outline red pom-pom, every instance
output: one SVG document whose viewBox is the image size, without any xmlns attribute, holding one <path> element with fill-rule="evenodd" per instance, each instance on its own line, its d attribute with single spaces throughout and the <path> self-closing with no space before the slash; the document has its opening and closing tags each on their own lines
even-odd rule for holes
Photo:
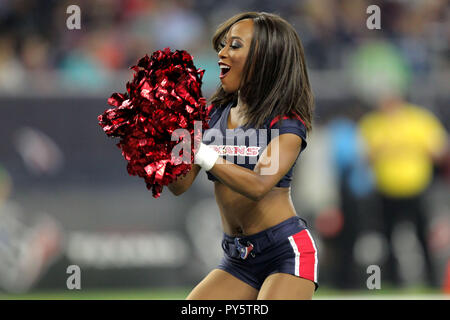
<svg viewBox="0 0 450 320">
<path fill-rule="evenodd" d="M 98 117 L 99 123 L 107 135 L 111 137 L 119 137 L 121 141 L 116 145 L 122 150 L 122 154 L 128 162 L 127 170 L 130 175 L 135 175 L 144 178 L 148 189 L 152 189 L 153 197 L 158 198 L 164 186 L 174 181 L 180 175 L 185 174 L 192 168 L 193 158 L 193 152 L 190 156 L 191 163 L 175 163 L 171 157 L 171 150 L 181 141 L 171 141 L 172 132 L 181 127 L 189 132 L 192 147 L 195 141 L 201 141 L 201 131 L 194 132 L 194 121 L 202 121 L 202 128 L 208 128 L 208 116 L 206 106 L 206 99 L 202 97 L 201 87 L 204 70 L 195 68 L 192 56 L 185 51 L 179 51 L 171 52 L 169 47 L 155 52 L 150 57 L 146 55 L 138 61 L 137 65 L 131 67 L 135 72 L 133 80 L 126 85 L 127 93 L 113 93 L 107 103 L 113 107 Z"/>
</svg>

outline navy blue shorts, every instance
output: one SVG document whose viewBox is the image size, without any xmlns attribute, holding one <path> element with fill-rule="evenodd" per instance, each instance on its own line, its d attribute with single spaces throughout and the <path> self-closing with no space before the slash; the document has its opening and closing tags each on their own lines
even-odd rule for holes
<svg viewBox="0 0 450 320">
<path fill-rule="evenodd" d="M 305 221 L 296 215 L 272 227 L 258 233 L 240 238 L 230 236 L 224 233 L 222 243 L 222 247 L 224 251 L 224 257 L 217 268 L 225 271 L 259 290 L 267 277 L 274 273 L 285 273 L 290 274 L 313 281 L 315 285 L 315 291 L 318 287 L 318 261 L 316 245 L 308 229 Z"/>
</svg>

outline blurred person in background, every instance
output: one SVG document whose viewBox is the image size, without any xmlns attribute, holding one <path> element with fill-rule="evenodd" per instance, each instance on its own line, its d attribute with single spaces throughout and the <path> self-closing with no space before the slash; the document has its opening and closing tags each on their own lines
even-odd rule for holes
<svg viewBox="0 0 450 320">
<path fill-rule="evenodd" d="M 367 224 L 367 201 L 373 190 L 372 179 L 370 169 L 364 159 L 361 143 L 361 137 L 357 125 L 357 121 L 361 115 L 361 108 L 354 102 L 349 102 L 348 106 L 341 106 L 335 116 L 327 125 L 329 141 L 330 155 L 329 164 L 333 169 L 336 176 L 336 187 L 339 200 L 334 212 L 334 219 L 330 219 L 329 224 L 333 223 L 335 229 L 334 233 L 328 235 L 327 243 L 334 256 L 333 269 L 334 281 L 337 287 L 345 289 L 361 287 L 357 274 L 362 274 L 358 268 L 354 249 L 359 235 L 365 232 Z M 321 214 L 316 222 L 321 222 Z M 332 212 L 328 211 L 330 218 Z"/>
<path fill-rule="evenodd" d="M 361 131 L 367 147 L 368 157 L 374 173 L 377 189 L 381 203 L 382 216 L 384 221 L 384 233 L 391 245 L 387 265 L 387 277 L 395 284 L 400 284 L 397 263 L 392 250 L 392 235 L 394 228 L 401 219 L 407 219 L 413 222 L 416 229 L 416 234 L 423 250 L 428 280 L 431 285 L 436 285 L 434 272 L 427 242 L 427 211 L 424 201 L 424 195 L 433 178 L 433 169 L 434 163 L 440 163 L 446 149 L 447 139 L 445 130 L 439 121 L 432 113 L 425 109 L 408 103 L 400 98 L 385 98 L 380 103 L 377 110 L 370 113 L 363 118 L 360 123 Z"/>
<path fill-rule="evenodd" d="M 421 247 L 425 264 L 426 276 L 429 285 L 436 285 L 435 272 L 427 241 L 428 213 L 424 197 L 433 179 L 434 165 L 441 162 L 447 150 L 448 142 L 446 130 L 435 115 L 423 107 L 407 102 L 404 97 L 409 82 L 410 70 L 394 46 L 384 42 L 371 42 L 360 47 L 354 57 L 354 70 L 359 69 L 357 79 L 363 83 L 359 88 L 367 93 L 376 106 L 375 110 L 369 112 L 360 119 L 359 126 L 366 150 L 367 158 L 372 168 L 377 192 L 381 204 L 382 230 L 389 244 L 389 250 L 386 266 L 383 270 L 383 277 L 395 285 L 402 284 L 399 272 L 399 262 L 394 250 L 393 233 L 400 222 L 409 221 L 414 225 L 416 235 Z"/>
</svg>

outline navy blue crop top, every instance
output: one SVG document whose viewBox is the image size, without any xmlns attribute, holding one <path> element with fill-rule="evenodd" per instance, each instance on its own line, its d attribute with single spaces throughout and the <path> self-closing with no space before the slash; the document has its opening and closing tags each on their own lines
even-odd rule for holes
<svg viewBox="0 0 450 320">
<path fill-rule="evenodd" d="M 245 130 L 242 126 L 232 129 L 228 129 L 227 121 L 230 110 L 236 103 L 231 102 L 225 107 L 217 107 L 213 106 L 209 114 L 210 118 L 208 123 L 210 128 L 203 131 L 203 143 L 216 146 L 215 148 L 224 159 L 246 168 L 253 170 L 260 156 L 273 137 L 276 137 L 276 130 L 269 129 L 278 129 L 278 135 L 286 133 L 292 133 L 296 134 L 302 138 L 302 144 L 301 149 L 293 165 L 285 176 L 278 182 L 277 187 L 289 187 L 292 179 L 293 169 L 301 152 L 305 149 L 307 144 L 306 139 L 307 132 L 304 123 L 300 117 L 294 118 L 283 117 L 281 127 L 279 127 L 279 117 L 274 117 L 266 120 L 262 128 L 267 130 L 256 129 L 251 127 Z M 212 181 L 219 181 L 214 175 L 207 171 L 208 179 Z"/>
</svg>

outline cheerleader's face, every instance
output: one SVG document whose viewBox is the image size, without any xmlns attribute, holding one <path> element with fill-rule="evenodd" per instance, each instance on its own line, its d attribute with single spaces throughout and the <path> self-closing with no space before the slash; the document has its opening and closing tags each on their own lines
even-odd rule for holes
<svg viewBox="0 0 450 320">
<path fill-rule="evenodd" d="M 228 93 L 237 91 L 239 88 L 243 69 L 246 61 L 253 35 L 253 21 L 250 19 L 243 19 L 234 24 L 229 30 L 227 34 L 222 41 L 221 45 L 221 49 L 218 53 L 219 61 L 219 67 L 221 64 L 225 64 L 231 68 L 221 68 L 220 78 L 224 91 Z"/>
</svg>

